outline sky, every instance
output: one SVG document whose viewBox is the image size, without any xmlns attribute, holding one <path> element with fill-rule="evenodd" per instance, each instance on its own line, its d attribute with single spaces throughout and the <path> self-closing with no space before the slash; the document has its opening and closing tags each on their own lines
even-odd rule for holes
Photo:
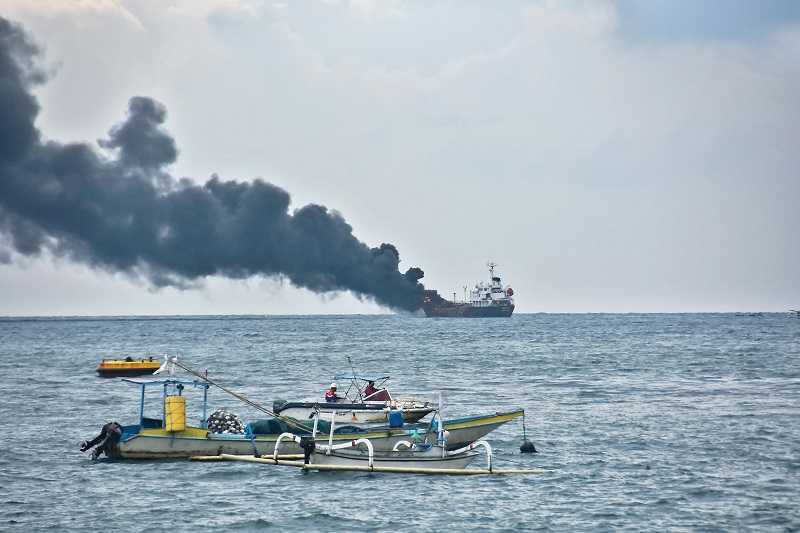
<svg viewBox="0 0 800 533">
<path fill-rule="evenodd" d="M 22 24 L 42 49 L 47 82 L 34 88 L 41 107 L 36 124 L 48 140 L 96 143 L 124 118 L 131 96 L 151 96 L 168 110 L 164 126 L 174 138 L 179 153 L 169 172 L 202 184 L 213 174 L 235 181 L 265 180 L 290 192 L 293 210 L 313 202 L 338 211 L 367 246 L 390 242 L 399 249 L 401 271 L 417 265 L 425 271 L 424 284 L 448 295 L 487 277 L 486 261 L 496 261 L 503 280 L 514 288 L 517 312 L 635 312 L 782 311 L 800 306 L 800 4 L 791 0 L 621 1 L 328 1 L 264 2 L 237 0 L 133 1 L 111 0 L 0 0 L 0 15 Z M 259 276 L 233 280 L 212 275 L 191 288 L 155 287 L 147 279 L 80 264 L 62 256 L 13 254 L 0 265 L 0 315 L 107 315 L 386 313 L 392 310 L 345 292 L 317 294 L 294 286 L 286 279 Z"/>
</svg>

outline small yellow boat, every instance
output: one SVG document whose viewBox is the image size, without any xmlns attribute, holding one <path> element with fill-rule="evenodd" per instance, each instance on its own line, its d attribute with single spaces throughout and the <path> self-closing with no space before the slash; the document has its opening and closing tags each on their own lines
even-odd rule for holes
<svg viewBox="0 0 800 533">
<path fill-rule="evenodd" d="M 160 368 L 161 364 L 158 360 L 151 357 L 140 359 L 134 359 L 129 356 L 124 359 L 103 359 L 96 369 L 100 377 L 125 377 L 151 374 Z"/>
</svg>

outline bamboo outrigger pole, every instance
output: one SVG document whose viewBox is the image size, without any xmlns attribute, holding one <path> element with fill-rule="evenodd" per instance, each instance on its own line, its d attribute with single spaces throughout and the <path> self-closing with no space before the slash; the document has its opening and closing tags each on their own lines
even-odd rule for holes
<svg viewBox="0 0 800 533">
<path fill-rule="evenodd" d="M 540 475 L 549 472 L 543 469 L 473 469 L 469 468 L 461 469 L 439 469 L 419 467 L 404 467 L 368 466 L 355 465 L 351 466 L 339 465 L 306 464 L 302 461 L 286 460 L 279 459 L 275 460 L 271 457 L 257 457 L 240 455 L 220 454 L 219 456 L 199 457 L 193 457 L 192 460 L 209 461 L 239 461 L 271 465 L 290 466 L 300 468 L 305 471 L 353 471 L 383 473 L 401 473 L 439 475 L 463 475 L 467 476 L 482 475 Z"/>
</svg>

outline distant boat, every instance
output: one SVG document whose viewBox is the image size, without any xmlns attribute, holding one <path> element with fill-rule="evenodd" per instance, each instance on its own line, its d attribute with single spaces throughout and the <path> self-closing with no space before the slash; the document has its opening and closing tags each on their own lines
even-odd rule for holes
<svg viewBox="0 0 800 533">
<path fill-rule="evenodd" d="M 158 360 L 154 360 L 153 357 L 138 359 L 134 359 L 130 357 L 122 359 L 103 359 L 96 369 L 100 377 L 129 377 L 153 374 L 153 372 L 159 369 L 161 364 Z"/>
<path fill-rule="evenodd" d="M 794 316 L 795 317 L 800 318 L 800 310 L 789 310 L 789 312 L 790 316 Z"/>
<path fill-rule="evenodd" d="M 447 300 L 441 297 L 436 290 L 428 290 L 424 292 L 422 308 L 427 317 L 451 317 L 456 318 L 477 317 L 510 317 L 515 309 L 513 297 L 515 291 L 509 286 L 503 287 L 500 276 L 496 275 L 494 269 L 497 265 L 490 261 L 487 265 L 489 267 L 490 279 L 489 283 L 479 282 L 470 292 L 469 301 L 459 302 Z"/>
</svg>

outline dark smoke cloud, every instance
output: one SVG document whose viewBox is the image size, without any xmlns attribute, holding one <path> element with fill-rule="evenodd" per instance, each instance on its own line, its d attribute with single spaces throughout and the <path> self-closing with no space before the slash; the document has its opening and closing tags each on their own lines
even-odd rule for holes
<svg viewBox="0 0 800 533">
<path fill-rule="evenodd" d="M 34 123 L 40 107 L 29 89 L 44 79 L 36 67 L 37 48 L 20 27 L 0 17 L 0 240 L 22 255 L 35 255 L 46 251 L 100 268 L 146 278 L 155 286 L 189 287 L 211 274 L 241 279 L 253 275 L 283 275 L 294 284 L 317 292 L 348 291 L 390 307 L 409 310 L 418 309 L 423 287 L 418 281 L 424 273 L 416 267 L 400 274 L 398 250 L 389 243 L 373 249 L 356 239 L 343 216 L 320 205 L 310 204 L 289 213 L 290 197 L 285 190 L 260 180 L 246 183 L 222 180 L 215 175 L 202 186 L 172 177 L 164 167 L 175 161 L 178 153 L 174 140 L 163 127 L 167 112 L 163 105 L 147 97 L 131 98 L 126 120 L 115 126 L 99 144 L 113 155 L 105 155 L 88 144 L 44 142 Z M 9 259 L 8 250 L 0 250 L 0 261 Z"/>
</svg>

